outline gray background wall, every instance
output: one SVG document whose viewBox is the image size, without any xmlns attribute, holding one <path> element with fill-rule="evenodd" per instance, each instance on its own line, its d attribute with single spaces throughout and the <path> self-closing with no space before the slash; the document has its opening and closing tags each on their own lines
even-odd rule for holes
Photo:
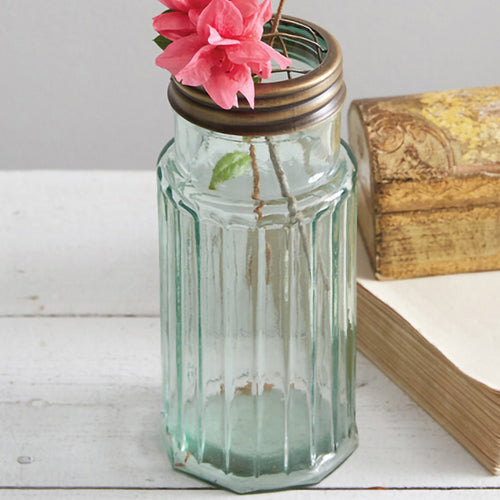
<svg viewBox="0 0 500 500">
<path fill-rule="evenodd" d="M 158 51 L 152 41 L 151 18 L 161 12 L 163 6 L 156 0 L 0 0 L 0 169 L 153 169 L 157 153 L 173 132 L 172 117 L 166 98 L 167 73 L 153 65 Z M 348 85 L 349 99 L 466 87 L 500 85 L 500 0 L 287 0 L 285 13 L 305 18 L 322 25 L 335 35 L 343 47 L 345 76 Z M 275 9 L 279 0 L 272 0 Z"/>
</svg>

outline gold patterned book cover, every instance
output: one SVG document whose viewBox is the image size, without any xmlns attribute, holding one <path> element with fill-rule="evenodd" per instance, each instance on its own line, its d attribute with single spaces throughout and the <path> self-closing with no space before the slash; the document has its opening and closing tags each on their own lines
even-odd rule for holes
<svg viewBox="0 0 500 500">
<path fill-rule="evenodd" d="M 429 93 L 389 98 L 357 100 L 352 103 L 349 114 L 349 132 L 350 144 L 359 163 L 359 221 L 363 237 L 368 247 L 372 263 L 379 278 L 386 279 L 500 269 L 500 86 Z"/>
</svg>

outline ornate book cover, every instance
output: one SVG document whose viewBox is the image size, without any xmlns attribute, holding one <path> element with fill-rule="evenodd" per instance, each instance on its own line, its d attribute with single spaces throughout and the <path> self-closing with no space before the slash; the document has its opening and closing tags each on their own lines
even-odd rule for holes
<svg viewBox="0 0 500 500">
<path fill-rule="evenodd" d="M 500 269 L 500 86 L 377 99 L 366 99 L 353 102 L 349 114 L 349 132 L 350 144 L 359 163 L 359 219 L 362 235 L 367 245 L 372 263 L 379 278 L 392 279 L 419 276 Z"/>
</svg>

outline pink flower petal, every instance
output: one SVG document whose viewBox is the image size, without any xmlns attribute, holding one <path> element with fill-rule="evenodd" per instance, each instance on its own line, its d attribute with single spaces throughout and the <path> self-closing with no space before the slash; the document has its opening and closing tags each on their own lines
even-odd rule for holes
<svg viewBox="0 0 500 500">
<path fill-rule="evenodd" d="M 234 6 L 230 0 L 212 0 L 210 4 L 204 9 L 199 18 L 197 27 L 198 33 L 203 40 L 208 40 L 210 33 L 210 25 L 224 38 L 233 38 L 241 35 L 243 28 L 243 18 L 239 10 Z"/>
<path fill-rule="evenodd" d="M 200 11 L 204 9 L 212 0 L 185 0 L 188 5 L 189 9 L 199 10 Z"/>
<path fill-rule="evenodd" d="M 258 42 L 265 51 L 269 54 L 269 58 L 275 60 L 281 69 L 285 69 L 292 64 L 292 61 L 288 58 L 284 56 L 272 48 L 265 42 L 260 41 Z"/>
<path fill-rule="evenodd" d="M 188 15 L 189 19 L 190 19 L 194 26 L 197 26 L 199 18 L 201 14 L 201 11 L 199 10 L 191 9 L 190 11 L 189 9 Z"/>
<path fill-rule="evenodd" d="M 187 12 L 188 11 L 188 7 L 187 3 L 189 3 L 185 0 L 159 0 L 161 3 L 170 9 L 183 12 Z"/>
<path fill-rule="evenodd" d="M 165 51 L 156 58 L 156 64 L 161 67 L 166 69 L 175 75 L 184 68 L 204 45 L 201 41 L 198 35 L 196 33 L 179 39 L 172 42 L 165 50 Z"/>
<path fill-rule="evenodd" d="M 211 26 L 209 26 L 210 31 L 210 35 L 208 39 L 208 43 L 215 46 L 232 45 L 240 44 L 239 40 L 230 39 L 226 38 L 222 38 L 218 32 Z"/>
<path fill-rule="evenodd" d="M 238 9 L 241 13 L 244 18 L 251 16 L 261 9 L 259 9 L 259 0 L 232 0 L 232 2 Z"/>
<path fill-rule="evenodd" d="M 161 3 L 170 9 L 181 12 L 187 13 L 192 9 L 200 11 L 204 9 L 210 2 L 212 0 L 159 0 Z"/>
<path fill-rule="evenodd" d="M 259 41 L 262 37 L 263 31 L 263 26 L 272 16 L 272 9 L 271 5 L 270 0 L 265 0 L 251 16 L 247 17 L 244 21 L 244 25 L 243 36 L 252 38 Z"/>
<path fill-rule="evenodd" d="M 268 45 L 266 44 L 261 44 L 260 41 L 246 40 L 237 45 L 229 46 L 225 49 L 228 57 L 234 64 L 245 64 L 250 61 L 256 63 L 264 63 L 270 60 L 270 55 L 266 49 L 261 45 Z"/>
<path fill-rule="evenodd" d="M 233 92 L 227 85 L 225 81 L 227 78 L 223 72 L 214 72 L 209 80 L 204 84 L 204 88 L 215 103 L 223 109 L 230 109 L 234 104 L 237 91 Z"/>
<path fill-rule="evenodd" d="M 262 24 L 264 24 L 271 19 L 273 14 L 272 9 L 271 0 L 264 0 L 260 6 L 260 19 Z"/>
<path fill-rule="evenodd" d="M 259 77 L 263 79 L 265 79 L 270 78 L 272 71 L 272 65 L 270 61 L 266 61 L 265 63 L 248 63 L 248 65 L 253 73 Z"/>
<path fill-rule="evenodd" d="M 254 107 L 254 83 L 252 78 L 250 69 L 245 65 L 236 65 L 228 72 L 226 68 L 222 67 L 215 68 L 210 79 L 204 85 L 207 92 L 217 105 L 225 109 L 229 109 L 238 104 L 237 97 L 238 90 L 242 92 L 248 100 L 251 107 Z"/>
<path fill-rule="evenodd" d="M 260 17 L 258 13 L 256 13 L 249 17 L 244 20 L 244 26 L 242 34 L 242 38 L 250 38 L 256 40 L 261 39 L 263 32 L 263 26 L 260 22 Z"/>
<path fill-rule="evenodd" d="M 217 58 L 217 48 L 207 45 L 206 45 L 201 47 L 184 69 L 175 75 L 178 81 L 182 81 L 183 84 L 191 86 L 198 86 L 204 84 L 211 76 L 213 68 L 219 66 L 219 61 Z"/>
<path fill-rule="evenodd" d="M 254 108 L 255 92 L 255 84 L 253 80 L 250 68 L 246 65 L 239 65 L 241 66 L 236 66 L 239 76 L 238 78 L 240 82 L 239 90 L 244 96 L 247 100 L 249 104 L 252 109 Z M 233 73 L 233 79 L 235 76 Z"/>
<path fill-rule="evenodd" d="M 195 32 L 195 27 L 190 20 L 187 14 L 180 12 L 168 12 L 170 13 L 165 13 L 158 16 L 153 19 L 153 28 L 160 34 L 168 39 L 173 41 L 186 36 Z"/>
</svg>

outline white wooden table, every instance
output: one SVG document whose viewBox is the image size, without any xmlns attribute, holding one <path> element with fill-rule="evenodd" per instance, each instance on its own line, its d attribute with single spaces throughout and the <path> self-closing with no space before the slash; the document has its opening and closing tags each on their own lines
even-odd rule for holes
<svg viewBox="0 0 500 500">
<path fill-rule="evenodd" d="M 0 499 L 155 500 L 159 499 L 228 498 L 233 495 L 171 470 L 160 445 L 160 382 L 155 172 L 102 172 L 0 171 Z M 500 477 L 494 477 L 389 380 L 359 354 L 357 389 L 357 416 L 361 446 L 349 460 L 315 488 L 260 495 L 259 498 L 364 500 L 413 499 L 500 499 Z"/>
</svg>

